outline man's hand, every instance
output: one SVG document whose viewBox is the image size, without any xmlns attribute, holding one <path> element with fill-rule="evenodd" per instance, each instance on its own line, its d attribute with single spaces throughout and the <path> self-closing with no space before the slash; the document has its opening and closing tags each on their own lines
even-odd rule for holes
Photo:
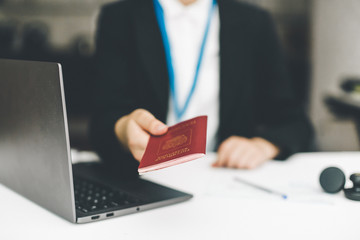
<svg viewBox="0 0 360 240">
<path fill-rule="evenodd" d="M 279 149 L 274 145 L 270 142 L 262 138 L 255 137 L 251 139 L 237 136 L 232 136 L 227 139 L 219 146 L 218 153 L 218 157 L 217 161 L 212 165 L 215 167 L 226 167 L 233 168 L 252 169 L 259 166 L 268 160 L 272 159 L 279 153 Z"/>
<path fill-rule="evenodd" d="M 117 137 L 123 146 L 129 150 L 132 154 L 136 160 L 141 161 L 143 155 L 150 137 L 150 134 L 155 135 L 162 135 L 167 132 L 168 128 L 165 124 L 158 120 L 149 112 L 143 109 L 137 109 L 128 115 L 124 116 L 117 121 L 115 125 L 115 132 Z"/>
</svg>

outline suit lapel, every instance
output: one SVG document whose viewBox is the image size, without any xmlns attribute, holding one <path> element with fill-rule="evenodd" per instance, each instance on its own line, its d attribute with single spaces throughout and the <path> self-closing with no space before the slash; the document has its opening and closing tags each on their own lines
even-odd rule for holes
<svg viewBox="0 0 360 240">
<path fill-rule="evenodd" d="M 218 0 L 220 21 L 220 127 L 226 125 L 233 117 L 233 107 L 242 108 L 241 105 L 246 103 L 239 101 L 248 87 L 249 83 L 247 81 L 249 69 L 251 69 L 250 61 L 251 63 L 249 44 L 247 38 L 248 37 L 247 30 L 248 28 L 239 9 L 239 5 L 235 1 L 227 0 Z"/>
<path fill-rule="evenodd" d="M 143 0 L 143 2 L 139 1 L 140 10 L 137 16 L 135 16 L 135 29 L 136 39 L 141 61 L 143 65 L 151 83 L 150 85 L 154 87 L 153 91 L 155 92 L 160 104 L 161 104 L 163 110 L 167 110 L 169 95 L 169 79 L 166 64 L 165 54 L 162 40 L 155 14 L 152 0 Z"/>
</svg>

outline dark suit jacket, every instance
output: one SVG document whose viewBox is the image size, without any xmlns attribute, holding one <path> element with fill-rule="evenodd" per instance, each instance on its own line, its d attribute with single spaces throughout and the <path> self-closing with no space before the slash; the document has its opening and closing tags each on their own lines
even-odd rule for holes
<svg viewBox="0 0 360 240">
<path fill-rule="evenodd" d="M 218 134 L 219 143 L 233 135 L 248 137 L 258 136 L 266 139 L 280 147 L 282 153 L 277 158 L 284 159 L 297 151 L 306 151 L 312 138 L 312 129 L 301 107 L 295 105 L 293 90 L 285 68 L 283 56 L 273 24 L 268 13 L 253 6 L 231 0 L 218 0 L 220 19 L 220 122 Z M 92 139 L 97 150 L 106 161 L 116 164 L 121 168 L 135 171 L 137 165 L 135 161 L 124 158 L 125 154 L 114 134 L 114 125 L 116 120 L 138 108 L 147 109 L 162 121 L 166 120 L 169 98 L 169 83 L 164 50 L 160 33 L 151 0 L 130 0 L 113 3 L 102 8 L 99 20 L 96 50 L 98 73 L 94 96 L 97 108 L 91 127 Z"/>
</svg>

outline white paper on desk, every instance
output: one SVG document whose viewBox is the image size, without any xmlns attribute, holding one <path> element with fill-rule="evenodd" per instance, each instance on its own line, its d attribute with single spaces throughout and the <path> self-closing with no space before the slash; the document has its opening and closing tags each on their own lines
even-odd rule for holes
<svg viewBox="0 0 360 240">
<path fill-rule="evenodd" d="M 226 176 L 226 180 L 224 175 L 214 175 L 208 184 L 208 188 L 204 190 L 204 195 L 209 197 L 237 199 L 241 200 L 272 201 L 285 201 L 288 203 L 317 205 L 333 205 L 334 201 L 327 195 L 307 184 L 299 182 L 294 182 L 278 185 L 275 187 L 265 186 L 257 182 L 246 179 L 250 182 L 260 185 L 275 191 L 281 192 L 287 195 L 288 199 L 283 199 L 281 196 L 269 193 L 255 188 L 243 183 L 238 182 L 234 180 L 235 175 L 229 173 L 229 176 Z"/>
<path fill-rule="evenodd" d="M 312 186 L 308 184 L 300 182 L 296 182 L 294 181 L 284 185 L 284 190 L 285 188 L 288 193 L 289 197 L 289 201 L 295 203 L 307 204 L 318 205 L 318 204 L 323 205 L 334 205 L 336 201 L 332 200 L 333 196 L 327 194 L 321 191 L 320 188 L 315 188 Z"/>
<path fill-rule="evenodd" d="M 209 180 L 208 187 L 204 190 L 204 195 L 212 197 L 230 198 L 253 199 L 260 199 L 264 197 L 269 197 L 267 193 L 262 192 L 244 184 L 241 184 L 233 180 L 233 175 L 229 173 L 229 176 L 217 175 L 214 174 L 210 181 Z"/>
</svg>

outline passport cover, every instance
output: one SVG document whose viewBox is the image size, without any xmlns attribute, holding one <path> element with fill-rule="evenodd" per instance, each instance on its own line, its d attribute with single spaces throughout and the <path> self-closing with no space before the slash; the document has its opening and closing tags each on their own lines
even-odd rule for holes
<svg viewBox="0 0 360 240">
<path fill-rule="evenodd" d="M 193 160 L 200 158 L 205 156 L 206 150 L 207 116 L 200 116 L 182 122 L 168 128 L 168 132 L 166 134 L 159 136 L 155 136 L 151 135 L 144 154 L 138 169 L 139 174 L 143 173 L 168 167 Z"/>
</svg>

